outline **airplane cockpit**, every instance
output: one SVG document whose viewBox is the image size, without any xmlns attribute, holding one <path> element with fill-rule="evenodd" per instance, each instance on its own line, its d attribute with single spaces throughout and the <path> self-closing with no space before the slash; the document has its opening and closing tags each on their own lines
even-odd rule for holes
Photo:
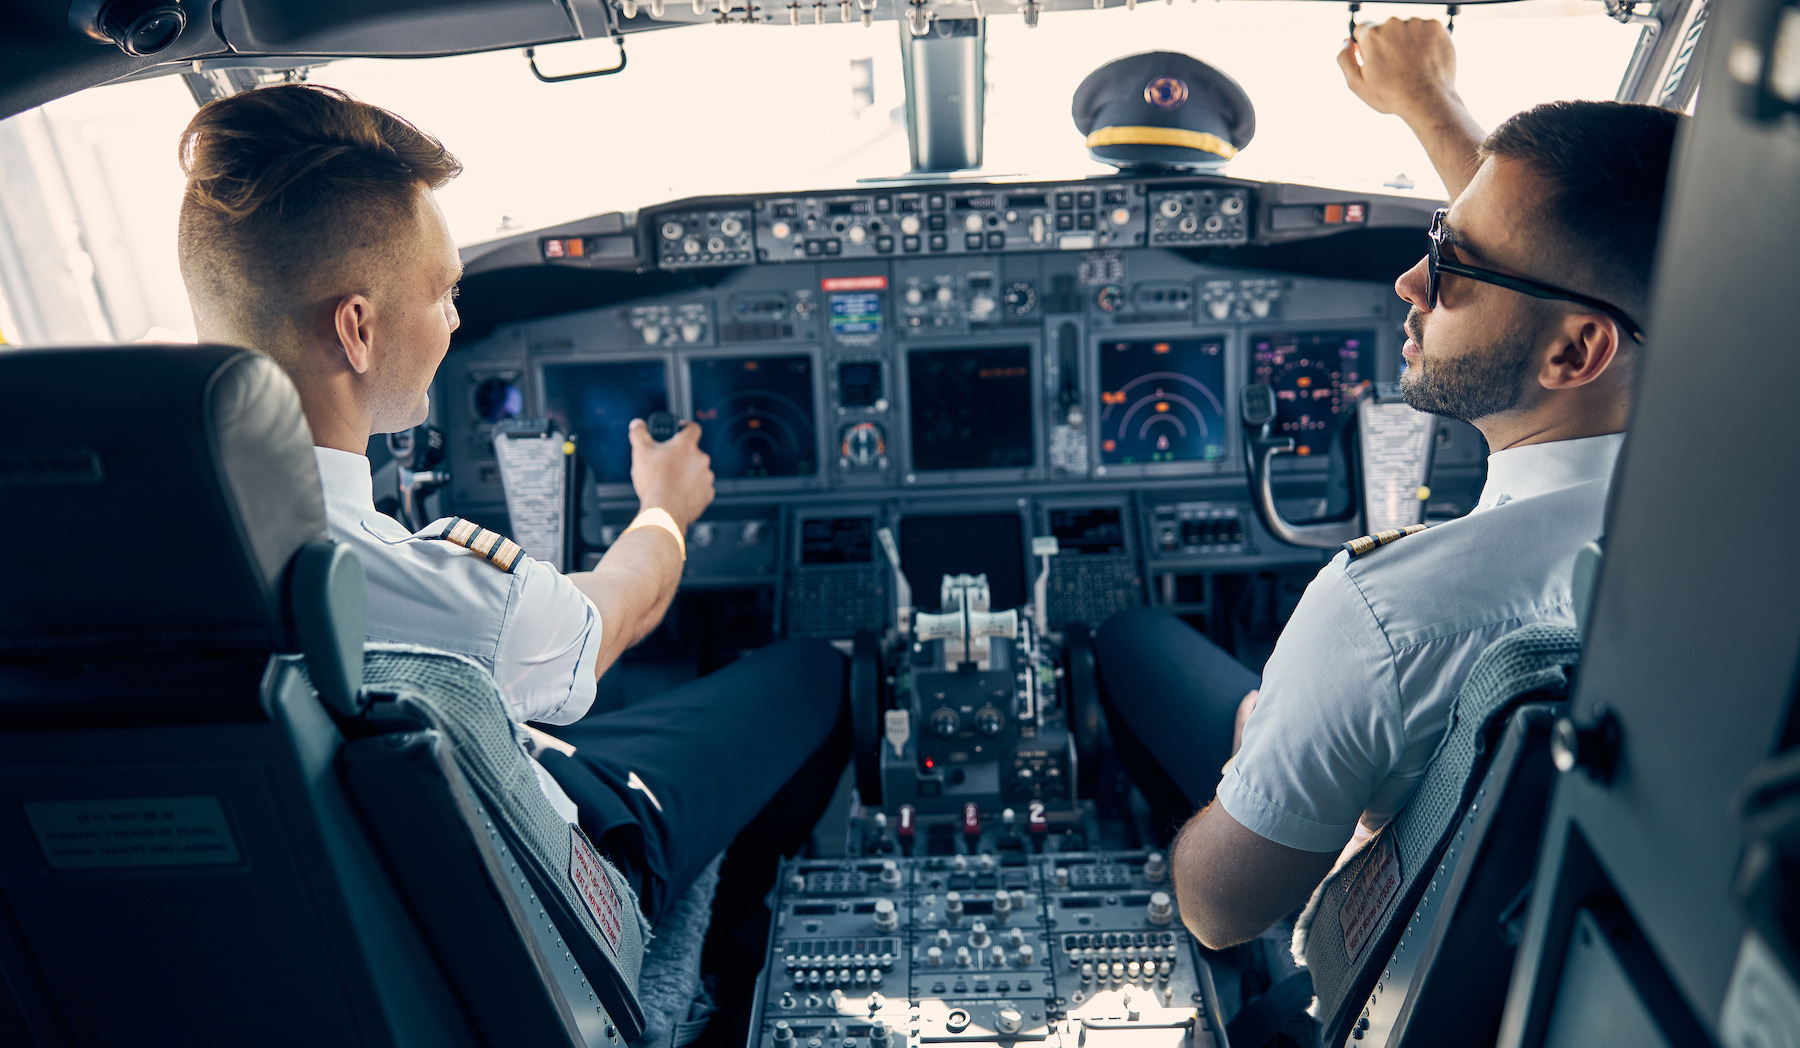
<svg viewBox="0 0 1800 1048">
<path fill-rule="evenodd" d="M 1770 359 L 1792 342 L 1800 130 L 1800 6 L 1771 0 L 1347 4 L 1139 4 L 1139 0 L 472 0 L 451 4 L 237 0 L 0 0 L 0 506 L 29 533 L 0 586 L 0 1043 L 779 1048 L 1233 1048 L 1389 1045 L 1800 1045 L 1794 684 L 1800 581 L 1782 543 L 1796 513 L 1790 398 Z M 1304 635 L 1357 644 L 1348 613 L 1321 625 L 1299 612 L 1319 578 L 1418 551 L 1497 506 L 1482 413 L 1421 408 L 1419 316 L 1466 279 L 1579 309 L 1616 305 L 1489 266 L 1443 210 L 1463 191 L 1432 153 L 1344 89 L 1329 56 L 1387 16 L 1447 20 L 1472 100 L 1501 117 L 1563 96 L 1615 100 L 1680 113 L 1648 312 L 1626 369 L 1631 419 L 1584 534 L 1532 533 L 1571 550 L 1538 614 L 1468 651 L 1399 806 L 1343 842 L 1278 850 L 1322 856 L 1266 932 L 1220 936 L 1196 913 L 1201 826 L 1243 816 L 1226 791 L 1265 673 L 1310 657 L 1321 680 L 1358 672 Z M 368 440 L 369 503 L 394 525 L 344 541 L 313 467 L 316 398 L 265 345 L 222 346 L 192 326 L 175 259 L 176 135 L 199 107 L 289 85 L 341 86 L 469 152 L 441 198 L 461 270 L 426 415 Z M 681 553 L 654 616 L 595 680 L 588 722 L 514 716 L 503 659 L 381 628 L 369 548 L 437 542 L 521 600 L 515 571 L 602 578 L 665 531 Z M 1166 770 L 1184 669 L 1156 617 L 1232 663 L 1250 695 Z M 568 770 L 624 724 L 652 739 L 676 722 L 734 732 L 677 776 Z M 686 440 L 703 453 L 712 494 L 695 520 L 647 519 L 643 456 Z M 842 668 L 840 708 L 809 670 L 667 706 L 647 699 L 803 650 Z M 828 733 L 832 760 L 759 788 L 738 772 Z M 701 855 L 664 805 L 746 813 Z M 1472 553 L 1398 591 L 1439 601 Z M 836 712 L 804 725 L 759 704 L 781 693 Z M 1531 557 L 1496 539 L 1480 563 L 1525 573 Z M 1404 689 L 1415 635 L 1379 652 Z M 840 90 L 847 57 L 853 115 L 807 100 Z M 666 884 L 636 871 L 647 853 L 684 871 Z M 1195 797 L 1180 766 L 1226 764 Z M 532 659 L 595 659 L 599 638 Z M 1380 618 L 1384 591 L 1371 582 L 1356 613 Z"/>
</svg>

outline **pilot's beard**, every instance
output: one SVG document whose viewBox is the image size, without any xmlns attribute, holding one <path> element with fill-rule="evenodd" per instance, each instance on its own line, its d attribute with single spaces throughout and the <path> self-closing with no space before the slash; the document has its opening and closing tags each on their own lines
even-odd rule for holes
<svg viewBox="0 0 1800 1048">
<path fill-rule="evenodd" d="M 1470 423 L 1516 408 L 1524 397 L 1526 380 L 1537 341 L 1535 329 L 1527 324 L 1517 324 L 1486 349 L 1446 359 L 1427 358 L 1420 330 L 1409 316 L 1409 332 L 1419 349 L 1419 357 L 1402 371 L 1399 382 L 1404 402 L 1421 411 Z"/>
</svg>

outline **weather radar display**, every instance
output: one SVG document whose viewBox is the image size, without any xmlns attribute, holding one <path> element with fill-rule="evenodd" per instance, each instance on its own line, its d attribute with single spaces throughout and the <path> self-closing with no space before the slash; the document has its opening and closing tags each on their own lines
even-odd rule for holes
<svg viewBox="0 0 1800 1048">
<path fill-rule="evenodd" d="M 1252 382 L 1268 384 L 1275 393 L 1277 413 L 1273 432 L 1294 438 L 1299 456 L 1326 452 L 1357 401 L 1370 385 L 1363 372 L 1376 338 L 1372 331 L 1326 331 L 1322 332 L 1255 334 L 1250 337 Z"/>
<path fill-rule="evenodd" d="M 700 447 L 711 457 L 714 474 L 723 479 L 810 476 L 817 472 L 817 445 L 813 404 L 812 358 L 798 354 L 793 356 L 713 358 L 689 361 L 694 419 L 703 426 Z"/>
<path fill-rule="evenodd" d="M 1218 461 L 1225 455 L 1226 438 L 1222 392 L 1224 384 L 1224 341 L 1216 338 L 1101 343 L 1100 350 L 1101 419 L 1101 462 L 1112 465 Z"/>
</svg>

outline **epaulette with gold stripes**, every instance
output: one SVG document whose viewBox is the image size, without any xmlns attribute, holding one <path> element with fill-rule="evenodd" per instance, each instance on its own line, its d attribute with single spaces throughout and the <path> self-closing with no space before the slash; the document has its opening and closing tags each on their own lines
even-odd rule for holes
<svg viewBox="0 0 1800 1048">
<path fill-rule="evenodd" d="M 1403 528 L 1384 531 L 1352 540 L 1343 544 L 1342 548 L 1353 558 L 1370 552 L 1382 546 L 1407 536 L 1426 530 L 1427 524 L 1415 524 Z"/>
<path fill-rule="evenodd" d="M 444 540 L 471 550 L 502 570 L 511 573 L 524 561 L 524 550 L 512 540 L 463 518 L 451 517 L 435 522 L 420 537 Z"/>
</svg>

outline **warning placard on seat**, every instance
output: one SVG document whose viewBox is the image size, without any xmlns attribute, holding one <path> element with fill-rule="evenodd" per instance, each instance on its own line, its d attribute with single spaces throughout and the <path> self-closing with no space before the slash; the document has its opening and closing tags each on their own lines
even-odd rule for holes
<svg viewBox="0 0 1800 1048">
<path fill-rule="evenodd" d="M 172 797 L 26 802 L 21 805 L 48 864 L 52 869 L 155 867 L 239 864 L 240 849 L 217 796 Z"/>
<path fill-rule="evenodd" d="M 608 951 L 616 957 L 622 932 L 623 905 L 600 859 L 580 830 L 571 825 L 571 852 L 570 879 L 586 905 L 601 933 Z"/>
<path fill-rule="evenodd" d="M 1346 954 L 1351 961 L 1357 960 L 1384 915 L 1397 897 L 1401 884 L 1401 870 L 1392 836 L 1383 832 L 1369 846 L 1371 852 L 1348 889 L 1339 917 L 1344 936 Z"/>
</svg>

